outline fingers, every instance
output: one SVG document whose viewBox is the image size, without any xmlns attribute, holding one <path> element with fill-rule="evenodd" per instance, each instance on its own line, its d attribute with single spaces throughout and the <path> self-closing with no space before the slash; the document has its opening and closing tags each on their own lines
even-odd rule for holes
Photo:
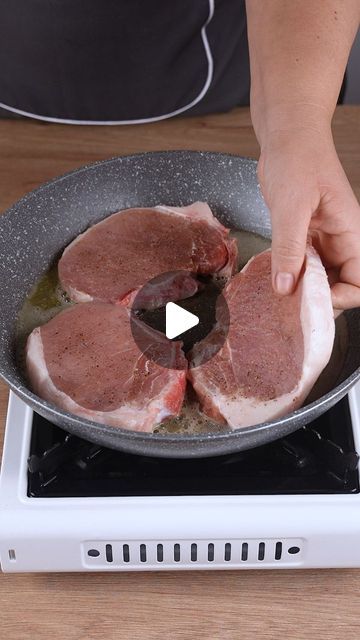
<svg viewBox="0 0 360 640">
<path fill-rule="evenodd" d="M 360 257 L 355 256 L 344 263 L 340 271 L 336 282 L 332 284 L 330 279 L 333 307 L 336 309 L 342 309 L 342 310 L 360 307 Z"/>
<path fill-rule="evenodd" d="M 341 282 L 339 282 L 331 287 L 332 302 L 335 310 L 344 310 L 353 308 L 360 307 L 360 288 L 354 285 L 348 284 Z"/>
<path fill-rule="evenodd" d="M 306 246 L 307 236 L 311 215 L 310 211 L 307 213 L 300 209 L 291 211 L 283 206 L 275 207 L 271 209 L 272 225 L 272 278 L 274 290 L 281 295 L 288 295 L 293 291 L 297 283 L 299 275 L 303 265 Z"/>
</svg>

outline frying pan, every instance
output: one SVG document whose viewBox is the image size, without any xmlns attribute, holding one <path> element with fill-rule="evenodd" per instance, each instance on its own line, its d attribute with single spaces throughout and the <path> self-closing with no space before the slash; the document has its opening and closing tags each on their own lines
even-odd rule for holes
<svg viewBox="0 0 360 640">
<path fill-rule="evenodd" d="M 216 153 L 178 151 L 149 153 L 112 159 L 85 167 L 58 178 L 29 193 L 0 217 L 0 345 L 1 351 L 0 374 L 17 395 L 41 415 L 72 433 L 101 445 L 142 455 L 183 458 L 214 456 L 250 448 L 266 443 L 288 434 L 316 418 L 342 398 L 360 377 L 360 309 L 347 312 L 343 321 L 347 326 L 347 343 L 336 379 L 313 400 L 300 409 L 280 419 L 239 430 L 195 435 L 169 434 L 144 434 L 106 426 L 72 415 L 41 399 L 32 393 L 17 364 L 15 356 L 15 326 L 17 315 L 30 289 L 71 240 L 88 227 L 117 210 L 138 206 L 153 206 L 161 203 L 171 205 L 185 205 L 198 200 L 208 202 L 214 213 L 224 225 L 234 229 L 242 229 L 270 238 L 271 231 L 269 213 L 262 198 L 257 181 L 255 160 Z"/>
</svg>

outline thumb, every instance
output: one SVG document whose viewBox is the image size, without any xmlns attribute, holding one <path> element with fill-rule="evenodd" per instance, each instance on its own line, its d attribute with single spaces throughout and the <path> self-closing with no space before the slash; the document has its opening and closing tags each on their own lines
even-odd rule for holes
<svg viewBox="0 0 360 640">
<path fill-rule="evenodd" d="M 272 281 L 274 290 L 281 295 L 288 295 L 295 289 L 304 260 L 309 225 L 310 223 L 311 213 L 308 214 L 299 208 L 292 214 L 290 209 L 282 207 L 274 207 L 271 212 L 272 224 Z M 292 205 L 292 209 L 294 212 L 294 206 Z"/>
</svg>

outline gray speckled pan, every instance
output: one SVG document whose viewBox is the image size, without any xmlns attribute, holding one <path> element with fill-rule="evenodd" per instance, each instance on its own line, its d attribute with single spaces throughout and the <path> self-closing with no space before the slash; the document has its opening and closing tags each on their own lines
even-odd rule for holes
<svg viewBox="0 0 360 640">
<path fill-rule="evenodd" d="M 168 435 L 136 433 L 102 425 L 69 414 L 42 400 L 31 392 L 16 365 L 14 354 L 14 328 L 17 314 L 27 294 L 32 286 L 71 240 L 90 225 L 118 210 L 136 206 L 151 206 L 161 203 L 172 205 L 185 205 L 197 200 L 207 201 L 223 225 L 255 232 L 269 238 L 270 234 L 269 216 L 257 184 L 255 160 L 220 154 L 182 151 L 149 153 L 114 159 L 88 166 L 56 179 L 27 195 L 0 217 L 0 337 L 1 351 L 0 374 L 13 390 L 37 412 L 72 433 L 105 446 L 149 456 L 178 457 L 199 457 L 217 455 L 254 447 L 290 433 L 317 417 L 342 398 L 360 376 L 360 309 L 346 313 L 349 337 L 347 350 L 335 387 L 315 401 L 279 420 L 232 432 L 195 435 Z"/>
</svg>

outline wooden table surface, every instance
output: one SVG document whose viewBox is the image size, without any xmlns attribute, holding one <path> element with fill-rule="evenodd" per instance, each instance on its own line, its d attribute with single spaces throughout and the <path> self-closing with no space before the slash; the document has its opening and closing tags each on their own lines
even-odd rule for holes
<svg viewBox="0 0 360 640">
<path fill-rule="evenodd" d="M 7 640 L 80 640 L 105 639 L 153 640 L 172 639 L 277 639 L 282 637 L 287 640 L 338 639 L 357 640 L 360 636 L 360 570 L 284 571 L 263 571 L 224 572 L 60 574 L 0 574 L 0 638 Z M 87 127 L 45 124 L 28 121 L 0 121 L 0 212 L 26 192 L 57 175 L 84 164 L 113 156 L 148 150 L 171 149 L 193 149 L 223 151 L 256 157 L 258 152 L 247 109 L 238 109 L 228 114 L 173 120 L 155 124 L 126 127 Z M 339 107 L 334 120 L 334 132 L 337 149 L 353 188 L 360 198 L 360 107 Z M 7 387 L 0 382 L 0 429 L 3 429 L 7 400 Z"/>
</svg>

